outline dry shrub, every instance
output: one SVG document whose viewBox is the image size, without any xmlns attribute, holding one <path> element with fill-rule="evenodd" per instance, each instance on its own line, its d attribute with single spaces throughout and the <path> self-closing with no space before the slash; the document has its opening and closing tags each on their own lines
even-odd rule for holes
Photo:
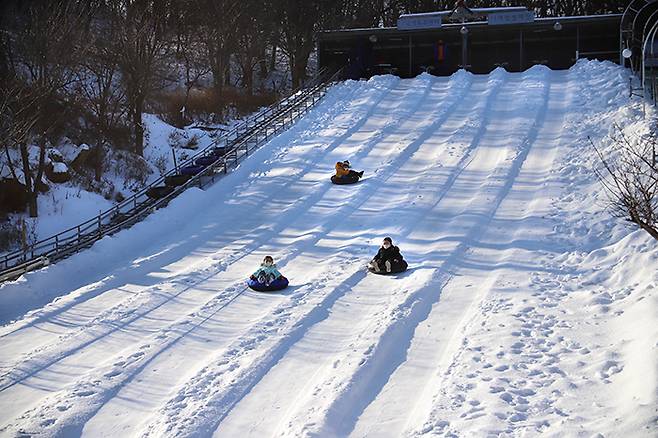
<svg viewBox="0 0 658 438">
<path fill-rule="evenodd" d="M 278 95 L 272 92 L 256 94 L 250 96 L 246 94 L 241 90 L 236 88 L 227 88 L 224 92 L 224 99 L 227 103 L 227 107 L 231 107 L 235 109 L 239 115 L 245 115 L 255 111 L 262 107 L 268 106 L 276 102 Z"/>
<path fill-rule="evenodd" d="M 14 218 L 15 219 L 10 219 L 0 222 L 0 252 L 10 251 L 16 249 L 20 246 L 22 234 L 22 229 L 19 220 Z"/>
<path fill-rule="evenodd" d="M 106 135 L 107 140 L 114 148 L 124 150 L 133 150 L 134 146 L 134 143 L 131 130 L 129 126 L 122 124 L 117 124 L 107 130 Z"/>
<path fill-rule="evenodd" d="M 248 114 L 264 106 L 268 106 L 274 103 L 277 98 L 276 93 L 263 93 L 250 96 L 240 89 L 232 87 L 225 87 L 220 94 L 213 88 L 196 89 L 192 90 L 185 106 L 185 120 L 183 120 L 180 110 L 185 102 L 185 89 L 180 89 L 169 92 L 164 92 L 157 95 L 152 103 L 154 112 L 158 114 L 168 123 L 174 126 L 181 127 L 193 120 L 211 120 L 215 122 L 222 122 L 224 117 L 231 109 L 239 115 Z"/>
<path fill-rule="evenodd" d="M 621 126 L 615 125 L 616 132 L 611 136 L 612 153 L 601 149 L 590 139 L 591 143 L 603 165 L 603 170 L 594 169 L 608 196 L 608 207 L 613 215 L 629 220 L 658 240 L 658 138 L 656 132 L 652 132 L 645 136 L 635 135 L 626 135 Z"/>
</svg>

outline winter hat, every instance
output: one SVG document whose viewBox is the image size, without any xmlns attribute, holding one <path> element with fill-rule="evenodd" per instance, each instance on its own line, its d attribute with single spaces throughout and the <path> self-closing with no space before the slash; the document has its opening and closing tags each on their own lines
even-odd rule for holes
<svg viewBox="0 0 658 438">
<path fill-rule="evenodd" d="M 350 167 L 350 163 L 349 160 L 344 160 L 343 163 L 345 165 L 348 167 Z"/>
<path fill-rule="evenodd" d="M 263 259 L 263 263 L 269 262 L 268 261 L 273 263 L 273 258 L 270 256 L 265 256 L 264 261 Z"/>
<path fill-rule="evenodd" d="M 383 239 L 385 243 L 386 242 L 387 242 L 391 244 L 392 246 L 392 239 L 390 237 L 386 237 Z"/>
</svg>

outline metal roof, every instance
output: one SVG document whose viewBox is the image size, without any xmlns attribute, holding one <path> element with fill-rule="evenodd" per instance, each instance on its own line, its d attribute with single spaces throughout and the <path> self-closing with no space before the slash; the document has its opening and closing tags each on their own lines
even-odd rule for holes
<svg viewBox="0 0 658 438">
<path fill-rule="evenodd" d="M 446 23 L 437 29 L 429 29 L 401 30 L 396 27 L 362 28 L 347 29 L 327 30 L 320 31 L 318 35 L 321 39 L 333 36 L 340 36 L 345 37 L 366 34 L 374 34 L 378 35 L 387 34 L 404 34 L 430 32 L 436 32 L 445 29 L 449 29 L 460 28 L 464 25 L 471 27 L 489 27 L 487 21 L 473 21 L 475 22 L 455 23 Z M 622 14 L 604 14 L 602 15 L 570 16 L 558 17 L 546 17 L 536 18 L 534 22 L 527 23 L 513 24 L 502 26 L 495 26 L 496 28 L 523 27 L 530 27 L 534 25 L 552 23 L 559 21 L 563 24 L 582 22 L 592 22 L 621 19 Z"/>
<path fill-rule="evenodd" d="M 480 14 L 485 14 L 497 12 L 510 12 L 525 11 L 529 10 L 525 7 L 494 7 L 490 8 L 469 8 L 473 13 Z M 452 14 L 453 10 L 448 10 L 444 11 L 440 11 L 421 13 L 403 14 L 398 18 L 424 17 L 442 15 L 448 15 Z"/>
</svg>

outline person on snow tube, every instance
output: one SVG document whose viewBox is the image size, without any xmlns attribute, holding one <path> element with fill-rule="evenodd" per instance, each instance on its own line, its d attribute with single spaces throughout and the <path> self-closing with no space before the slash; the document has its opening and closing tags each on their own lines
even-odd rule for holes
<svg viewBox="0 0 658 438">
<path fill-rule="evenodd" d="M 356 180 L 356 181 L 363 176 L 364 171 L 358 172 L 351 169 L 350 161 L 346 160 L 341 162 L 337 162 L 335 165 L 336 174 L 335 175 L 336 178 L 352 178 Z"/>
<path fill-rule="evenodd" d="M 377 253 L 368 266 L 374 273 L 382 273 L 401 272 L 407 269 L 407 263 L 403 258 L 398 247 L 393 245 L 391 237 L 385 237 L 382 244 Z"/>
<path fill-rule="evenodd" d="M 277 269 L 271 256 L 266 256 L 258 269 L 250 276 L 250 280 L 256 281 L 268 287 L 272 282 L 281 278 L 285 278 Z"/>
</svg>

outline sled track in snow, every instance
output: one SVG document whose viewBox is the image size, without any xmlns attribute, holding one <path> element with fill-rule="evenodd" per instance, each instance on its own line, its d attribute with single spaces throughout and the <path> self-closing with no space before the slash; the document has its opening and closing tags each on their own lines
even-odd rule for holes
<svg viewBox="0 0 658 438">
<path fill-rule="evenodd" d="M 131 262 L 101 279 L 88 273 L 70 290 L 66 277 L 52 277 L 50 286 L 61 290 L 62 298 L 0 329 L 0 433 L 81 436 L 413 436 L 442 431 L 441 410 L 446 403 L 447 376 L 464 350 L 466 332 L 473 330 L 492 286 L 501 280 L 502 270 L 479 268 L 475 255 L 487 249 L 486 237 L 497 230 L 499 219 L 515 209 L 527 216 L 536 210 L 516 199 L 520 192 L 540 197 L 560 145 L 565 113 L 571 104 L 564 95 L 574 84 L 573 74 L 538 67 L 517 75 L 498 70 L 485 77 L 460 72 L 447 79 L 423 75 L 407 81 L 389 76 L 335 85 L 320 105 L 207 192 L 189 195 L 187 208 L 206 208 L 191 224 L 172 217 L 160 240 L 141 248 L 130 248 Z M 383 235 L 391 235 L 410 263 L 410 271 L 396 277 L 368 276 L 363 267 Z M 259 294 L 245 288 L 244 281 L 265 254 L 272 254 L 292 285 L 281 293 Z M 354 186 L 333 186 L 328 179 L 336 161 L 348 158 L 368 177 Z M 27 278 L 39 287 L 49 274 L 46 269 Z M 527 186 L 536 169 L 542 170 L 540 187 Z M 125 252 L 120 233 L 114 244 Z M 538 167 L 542 154 L 553 158 Z"/>
</svg>

